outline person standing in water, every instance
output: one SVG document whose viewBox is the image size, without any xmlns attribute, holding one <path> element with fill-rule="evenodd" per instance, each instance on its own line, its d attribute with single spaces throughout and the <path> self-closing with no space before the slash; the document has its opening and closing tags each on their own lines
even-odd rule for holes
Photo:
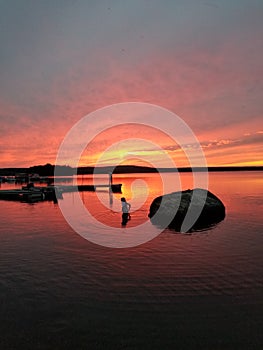
<svg viewBox="0 0 263 350">
<path fill-rule="evenodd" d="M 112 172 L 109 172 L 108 176 L 109 174 L 109 186 L 111 190 L 112 182 Z"/>
<path fill-rule="evenodd" d="M 129 213 L 131 206 L 127 201 L 126 203 L 126 199 L 123 197 L 121 198 L 122 210 L 122 226 L 125 226 L 127 223 L 129 219 L 130 221 L 130 215 Z"/>
</svg>

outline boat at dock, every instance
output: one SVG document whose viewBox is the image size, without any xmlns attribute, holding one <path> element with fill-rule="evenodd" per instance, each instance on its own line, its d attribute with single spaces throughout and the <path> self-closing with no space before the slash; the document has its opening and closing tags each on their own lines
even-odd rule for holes
<svg viewBox="0 0 263 350">
<path fill-rule="evenodd" d="M 32 182 L 47 183 L 51 183 L 52 181 L 52 179 L 47 176 L 40 176 L 39 174 L 33 173 L 35 174 L 21 173 L 17 173 L 15 176 L 15 182 L 18 183 L 27 183 Z"/>
<path fill-rule="evenodd" d="M 53 186 L 35 186 L 33 182 L 29 182 L 26 186 L 22 186 L 21 190 L 16 188 L 14 189 L 4 189 L 0 190 L 0 199 L 7 200 L 21 201 L 32 202 L 47 200 L 47 201 L 51 200 L 55 202 L 59 199 L 63 198 L 62 193 L 61 191 Z"/>
<path fill-rule="evenodd" d="M 14 189 L 10 190 L 1 190 L 0 193 L 0 199 L 6 200 L 23 201 L 41 201 L 45 199 L 45 196 L 43 192 L 39 191 L 25 190 Z"/>
<path fill-rule="evenodd" d="M 6 183 L 4 182 L 9 183 L 14 183 L 16 182 L 16 178 L 11 176 L 2 176 L 1 178 L 1 182 Z"/>
</svg>

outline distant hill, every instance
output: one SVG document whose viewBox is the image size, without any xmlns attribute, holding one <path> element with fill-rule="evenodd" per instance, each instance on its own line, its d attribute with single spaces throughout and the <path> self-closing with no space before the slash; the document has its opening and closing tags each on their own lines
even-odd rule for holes
<svg viewBox="0 0 263 350">
<path fill-rule="evenodd" d="M 198 172 L 204 171 L 207 169 L 198 167 L 192 169 L 187 167 L 181 168 L 162 168 L 158 169 L 150 167 L 143 166 L 129 165 L 120 165 L 115 167 L 109 166 L 96 168 L 96 173 L 106 174 L 113 171 L 113 173 L 117 174 L 134 173 L 155 173 L 159 171 L 162 172 L 172 172 L 176 171 L 181 172 Z M 42 176 L 54 176 L 54 170 L 55 166 L 50 164 L 44 165 L 38 165 L 27 168 L 4 168 L 0 169 L 0 176 L 13 176 L 18 173 L 29 173 L 27 174 L 36 173 Z M 263 166 L 231 166 L 229 167 L 224 166 L 220 167 L 208 167 L 208 172 L 231 171 L 263 171 Z M 57 174 L 63 176 L 71 176 L 75 173 L 75 169 L 69 166 L 57 166 Z M 79 167 L 77 170 L 77 174 L 93 174 L 94 170 L 94 167 Z"/>
</svg>

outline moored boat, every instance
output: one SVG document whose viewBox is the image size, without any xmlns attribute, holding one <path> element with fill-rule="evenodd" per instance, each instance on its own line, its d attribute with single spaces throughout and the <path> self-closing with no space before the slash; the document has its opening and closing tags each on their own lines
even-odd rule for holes
<svg viewBox="0 0 263 350">
<path fill-rule="evenodd" d="M 2 182 L 10 183 L 14 183 L 16 181 L 15 177 L 9 176 L 5 176 L 7 177 L 2 177 Z"/>
</svg>

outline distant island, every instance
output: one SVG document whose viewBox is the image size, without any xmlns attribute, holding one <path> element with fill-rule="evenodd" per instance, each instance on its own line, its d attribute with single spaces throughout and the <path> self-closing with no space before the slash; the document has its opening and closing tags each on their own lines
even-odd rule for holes
<svg viewBox="0 0 263 350">
<path fill-rule="evenodd" d="M 175 168 L 160 168 L 157 170 L 156 168 L 143 166 L 129 165 L 119 165 L 115 167 L 109 166 L 96 168 L 96 173 L 105 174 L 112 172 L 115 174 L 138 173 L 148 173 L 167 172 L 201 172 L 206 170 L 206 169 L 201 167 L 191 168 L 187 167 Z M 33 174 L 34 173 L 38 174 L 41 176 L 54 176 L 55 165 L 47 164 L 45 165 L 38 165 L 26 168 L 0 168 L 0 176 L 14 176 L 19 173 Z M 217 166 L 215 167 L 210 167 L 206 168 L 210 172 L 231 171 L 263 171 L 263 166 Z M 64 176 L 71 176 L 76 173 L 76 169 L 69 166 L 57 166 L 57 175 Z M 94 167 L 79 167 L 77 170 L 77 174 L 81 175 L 88 174 L 93 174 L 94 170 Z"/>
</svg>

